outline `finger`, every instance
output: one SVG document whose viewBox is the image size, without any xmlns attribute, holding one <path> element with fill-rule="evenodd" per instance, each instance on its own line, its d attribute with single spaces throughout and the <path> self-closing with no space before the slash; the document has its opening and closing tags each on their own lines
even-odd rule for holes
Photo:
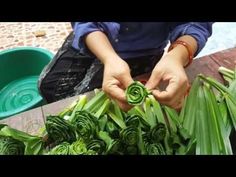
<svg viewBox="0 0 236 177">
<path fill-rule="evenodd" d="M 182 107 L 184 101 L 184 97 L 181 95 L 179 95 L 179 94 L 172 98 L 173 99 L 167 100 L 158 100 L 157 95 L 162 93 L 158 90 L 153 90 L 152 93 L 153 95 L 160 103 L 170 107 L 174 109 L 178 109 Z"/>
<path fill-rule="evenodd" d="M 179 94 L 178 91 L 179 87 L 177 83 L 173 81 L 170 81 L 168 86 L 167 86 L 166 90 L 162 91 L 157 90 L 153 90 L 153 93 L 158 101 L 165 103 L 167 102 L 171 102 L 171 100 L 172 100 Z"/>
<path fill-rule="evenodd" d="M 182 104 L 180 105 L 179 105 L 173 108 L 174 109 L 179 113 L 180 112 L 182 108 Z"/>
<path fill-rule="evenodd" d="M 184 102 L 184 97 L 183 97 L 180 99 L 179 100 L 176 105 L 173 106 L 173 108 L 177 110 L 181 110 L 182 107 Z"/>
<path fill-rule="evenodd" d="M 161 93 L 162 92 L 164 91 L 154 90 L 153 89 L 152 94 L 155 98 L 156 100 L 162 104 L 169 106 L 171 105 L 169 100 L 164 100 L 166 99 L 162 100 L 162 98 L 160 101 L 159 96 Z"/>
<path fill-rule="evenodd" d="M 180 112 L 182 107 L 184 103 L 184 97 L 180 97 L 182 98 L 178 99 L 174 102 L 170 103 L 169 107 L 173 108 L 174 109 L 178 112 Z"/>
<path fill-rule="evenodd" d="M 114 99 L 115 99 L 121 102 L 126 102 L 126 98 L 124 90 L 120 88 L 117 86 L 112 86 L 114 87 L 110 87 L 108 93 L 110 96 L 111 97 Z"/>
<path fill-rule="evenodd" d="M 157 72 L 153 72 L 150 77 L 146 84 L 145 83 L 145 87 L 149 90 L 155 89 L 158 84 L 159 86 L 159 83 L 162 77 L 161 75 L 156 73 Z"/>
<path fill-rule="evenodd" d="M 107 85 L 103 87 L 104 92 L 105 92 L 112 98 L 117 100 L 121 102 L 126 102 L 126 98 L 124 90 L 119 87 L 118 86 L 118 82 L 112 82 L 114 83 L 107 84 Z"/>
<path fill-rule="evenodd" d="M 118 106 L 124 111 L 126 112 L 130 110 L 130 109 L 133 107 L 129 105 L 129 104 L 117 101 Z"/>
<path fill-rule="evenodd" d="M 185 97 L 189 95 L 191 88 L 191 86 L 189 82 L 187 84 L 187 90 L 185 94 Z"/>
<path fill-rule="evenodd" d="M 117 78 L 122 84 L 126 89 L 130 84 L 132 84 L 134 81 L 131 76 L 132 75 L 128 74 L 124 76 L 123 76 L 120 78 L 119 79 Z"/>
</svg>

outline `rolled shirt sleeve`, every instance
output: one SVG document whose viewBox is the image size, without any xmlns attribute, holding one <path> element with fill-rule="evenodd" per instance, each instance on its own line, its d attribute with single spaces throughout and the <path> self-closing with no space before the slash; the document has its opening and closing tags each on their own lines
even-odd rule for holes
<svg viewBox="0 0 236 177">
<path fill-rule="evenodd" d="M 88 34 L 95 31 L 101 31 L 105 33 L 108 37 L 111 43 L 112 44 L 113 44 L 119 32 L 120 27 L 119 23 L 111 22 L 76 22 L 74 25 L 74 33 L 75 35 L 74 40 L 72 46 L 76 49 L 78 49 L 81 54 L 93 55 L 89 51 L 85 44 L 84 37 Z"/>
<path fill-rule="evenodd" d="M 171 43 L 175 41 L 180 37 L 184 35 L 189 35 L 196 39 L 198 46 L 198 48 L 195 54 L 193 55 L 195 56 L 200 52 L 205 45 L 208 39 L 212 34 L 212 22 L 198 23 L 200 22 L 191 22 L 187 23 L 183 23 L 179 25 L 176 26 L 171 32 L 169 38 Z"/>
</svg>

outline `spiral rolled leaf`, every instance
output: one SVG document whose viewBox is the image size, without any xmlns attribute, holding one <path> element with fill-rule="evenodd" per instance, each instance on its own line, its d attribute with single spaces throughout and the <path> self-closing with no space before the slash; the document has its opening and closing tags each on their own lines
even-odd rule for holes
<svg viewBox="0 0 236 177">
<path fill-rule="evenodd" d="M 78 111 L 75 116 L 71 121 L 71 122 L 74 126 L 75 124 L 76 130 L 80 135 L 82 138 L 87 139 L 93 138 L 93 137 L 96 133 L 98 125 L 98 121 L 96 117 L 95 117 L 90 113 L 86 111 Z"/>
<path fill-rule="evenodd" d="M 139 117 L 141 116 L 135 115 L 129 115 L 126 119 L 125 121 L 126 125 L 126 126 L 130 126 L 139 127 L 140 123 L 140 119 L 143 119 Z"/>
<path fill-rule="evenodd" d="M 141 130 L 144 132 L 149 132 L 151 128 L 151 126 L 146 122 L 148 121 L 145 121 L 142 117 L 140 120 Z"/>
<path fill-rule="evenodd" d="M 84 154 L 88 151 L 87 150 L 85 143 L 81 140 L 77 140 L 77 141 L 71 144 L 70 149 L 70 153 L 73 155 L 79 155 Z"/>
<path fill-rule="evenodd" d="M 0 136 L 0 155 L 24 155 L 25 147 L 24 143 L 15 139 L 11 138 L 12 137 Z"/>
<path fill-rule="evenodd" d="M 98 155 L 95 151 L 91 150 L 88 150 L 85 155 Z"/>
<path fill-rule="evenodd" d="M 162 145 L 163 144 L 158 143 L 154 143 L 150 144 L 151 143 L 146 143 L 145 146 L 147 155 L 166 155 L 165 151 Z"/>
<path fill-rule="evenodd" d="M 67 142 L 71 143 L 75 141 L 76 139 L 76 133 L 74 127 L 69 123 L 65 120 L 59 117 L 55 116 L 48 116 L 45 124 L 49 139 L 50 139 L 56 144 L 62 143 L 63 142 Z"/>
<path fill-rule="evenodd" d="M 143 141 L 146 142 L 150 142 L 151 141 L 150 138 L 150 132 L 144 132 L 142 135 Z"/>
<path fill-rule="evenodd" d="M 110 144 L 106 153 L 106 154 L 111 155 L 123 155 L 124 153 L 125 146 L 124 145 L 120 140 L 113 140 L 111 144 Z"/>
<path fill-rule="evenodd" d="M 106 145 L 104 141 L 100 140 L 97 140 L 95 139 L 91 141 L 87 144 L 87 149 L 90 150 L 94 151 L 99 154 L 101 154 L 106 151 Z"/>
<path fill-rule="evenodd" d="M 69 155 L 70 153 L 70 144 L 68 142 L 64 142 L 60 144 L 53 148 L 49 153 L 49 155 Z"/>
<path fill-rule="evenodd" d="M 126 101 L 127 99 L 128 104 L 133 105 L 138 105 L 142 104 L 148 94 L 149 94 L 147 90 L 143 84 L 137 81 L 134 82 L 130 85 L 128 87 L 125 92 L 126 96 Z"/>
<path fill-rule="evenodd" d="M 8 126 L 3 126 L 5 127 L 2 127 L 0 132 L 0 136 L 4 136 L 7 137 L 12 138 L 23 143 L 24 143 L 25 147 L 24 152 L 25 155 L 36 155 L 41 154 L 41 153 L 43 149 L 43 145 L 44 147 L 45 143 L 42 138 L 43 137 L 35 136 L 31 135 L 22 131 L 12 128 Z"/>
<path fill-rule="evenodd" d="M 138 155 L 139 151 L 138 147 L 134 145 L 135 146 L 128 146 L 125 148 L 126 150 L 125 154 L 130 155 Z"/>
<path fill-rule="evenodd" d="M 179 136 L 175 133 L 172 133 L 169 140 L 170 142 L 171 147 L 175 150 L 176 150 L 181 147 L 181 140 Z"/>
<path fill-rule="evenodd" d="M 150 134 L 150 140 L 155 143 L 158 143 L 162 141 L 162 139 L 163 141 L 165 137 L 167 132 L 165 125 L 161 123 L 158 123 L 156 126 L 151 129 Z"/>
<path fill-rule="evenodd" d="M 138 132 L 138 128 L 136 127 L 131 126 L 129 127 L 128 127 L 122 130 L 120 134 L 120 135 L 122 142 L 123 142 L 128 145 L 136 145 L 138 142 L 139 135 Z"/>
<path fill-rule="evenodd" d="M 75 142 L 71 144 L 70 149 L 70 155 L 95 155 L 96 153 L 95 151 L 91 150 L 87 150 L 86 145 L 81 139 L 79 140 L 78 140 Z"/>
</svg>

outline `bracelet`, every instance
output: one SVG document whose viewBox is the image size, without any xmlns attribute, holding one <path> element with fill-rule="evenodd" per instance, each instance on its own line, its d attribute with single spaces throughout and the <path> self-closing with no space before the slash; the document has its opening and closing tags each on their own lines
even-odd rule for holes
<svg viewBox="0 0 236 177">
<path fill-rule="evenodd" d="M 187 50 L 189 55 L 189 60 L 186 66 L 184 66 L 185 68 L 191 64 L 193 60 L 193 53 L 189 44 L 183 41 L 179 40 L 178 40 L 173 43 L 171 45 L 168 50 L 168 52 L 174 48 L 175 46 L 179 44 L 184 46 Z"/>
</svg>

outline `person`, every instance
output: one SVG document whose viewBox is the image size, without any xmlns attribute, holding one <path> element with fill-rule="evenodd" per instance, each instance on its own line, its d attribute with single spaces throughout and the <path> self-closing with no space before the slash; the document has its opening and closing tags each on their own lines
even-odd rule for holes
<svg viewBox="0 0 236 177">
<path fill-rule="evenodd" d="M 67 38 L 53 59 L 43 71 L 39 80 L 39 89 L 41 94 L 48 103 L 53 102 L 68 97 L 90 91 L 96 88 L 102 88 L 109 96 L 115 100 L 123 110 L 129 110 L 130 106 L 127 103 L 125 96 L 125 89 L 134 81 L 134 77 L 144 73 L 150 72 L 151 74 L 145 85 L 147 89 L 151 90 L 153 95 L 160 103 L 171 107 L 175 109 L 181 108 L 188 86 L 188 79 L 184 69 L 191 64 L 192 60 L 203 48 L 212 33 L 212 22 L 72 22 L 73 31 Z M 162 90 L 158 88 L 161 83 L 166 83 L 166 88 Z M 166 47 L 169 41 L 170 45 L 168 52 L 164 53 Z"/>
</svg>

